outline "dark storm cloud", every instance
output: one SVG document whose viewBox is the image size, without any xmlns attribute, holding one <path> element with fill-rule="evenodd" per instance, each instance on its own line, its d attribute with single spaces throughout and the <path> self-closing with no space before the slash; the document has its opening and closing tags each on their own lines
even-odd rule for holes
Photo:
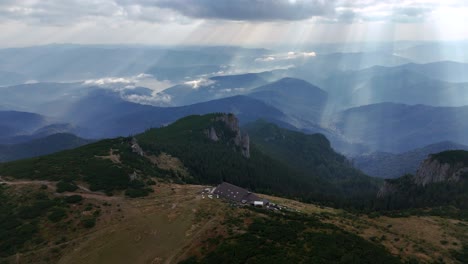
<svg viewBox="0 0 468 264">
<path fill-rule="evenodd" d="M 290 21 L 307 19 L 316 16 L 323 16 L 333 14 L 335 0 L 241 0 L 234 1 L 230 0 L 201 0 L 197 1 L 185 0 L 160 0 L 158 1 L 143 1 L 147 3 L 152 2 L 157 6 L 161 8 L 169 8 L 189 17 L 207 19 L 240 20 L 257 21 L 280 20 L 290 20 Z"/>
<path fill-rule="evenodd" d="M 68 25 L 86 21 L 105 21 L 112 25 L 119 21 L 143 21 L 153 23 L 163 23 L 168 22 L 186 24 L 196 19 L 213 20 L 258 22 L 269 21 L 299 21 L 317 17 L 316 22 L 335 23 L 348 23 L 372 21 L 390 21 L 400 23 L 407 23 L 424 21 L 438 6 L 436 0 L 0 0 L 0 22 L 4 20 L 19 21 L 25 23 L 37 25 L 47 24 L 62 25 Z M 466 7 L 462 0 L 447 0 L 443 3 L 448 7 Z"/>
</svg>

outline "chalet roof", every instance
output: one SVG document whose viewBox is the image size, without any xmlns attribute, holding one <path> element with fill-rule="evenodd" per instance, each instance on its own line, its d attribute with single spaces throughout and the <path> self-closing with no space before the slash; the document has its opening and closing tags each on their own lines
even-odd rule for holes
<svg viewBox="0 0 468 264">
<path fill-rule="evenodd" d="M 258 201 L 262 200 L 262 199 L 247 190 L 237 186 L 224 182 L 221 184 L 215 189 L 214 194 L 216 194 L 222 197 L 236 202 L 240 202 L 240 203 L 244 202 L 248 203 L 254 201 Z"/>
</svg>

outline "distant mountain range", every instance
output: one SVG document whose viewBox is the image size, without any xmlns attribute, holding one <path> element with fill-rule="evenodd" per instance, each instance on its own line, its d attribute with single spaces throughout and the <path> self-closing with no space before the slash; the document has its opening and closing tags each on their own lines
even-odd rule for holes
<svg viewBox="0 0 468 264">
<path fill-rule="evenodd" d="M 318 54 L 316 56 L 300 62 L 294 67 L 290 68 L 285 71 L 278 71 L 278 74 L 282 74 L 285 77 L 292 77 L 306 80 L 314 84 L 321 86 L 322 82 L 331 75 L 341 72 L 350 71 L 356 71 L 375 66 L 380 66 L 393 67 L 413 62 L 411 60 L 391 54 L 383 52 L 351 52 L 347 53 L 341 52 L 336 53 Z"/>
<path fill-rule="evenodd" d="M 262 118 L 286 128 L 298 130 L 307 133 L 323 133 L 330 139 L 334 148 L 348 155 L 378 151 L 399 153 L 443 141 L 450 141 L 468 144 L 463 132 L 465 128 L 464 121 L 468 95 L 468 83 L 454 83 L 464 80 L 465 63 L 441 62 L 426 64 L 413 64 L 398 56 L 375 53 L 335 53 L 317 55 L 301 62 L 298 66 L 292 68 L 256 73 L 217 76 L 205 75 L 197 79 L 183 79 L 181 83 L 157 94 L 150 88 L 129 86 L 123 82 L 104 86 L 90 82 L 64 83 L 35 83 L 4 87 L 0 87 L 0 105 L 5 109 L 42 114 L 48 117 L 48 122 L 42 126 L 54 125 L 48 133 L 40 132 L 41 137 L 55 133 L 72 133 L 85 138 L 103 138 L 140 133 L 146 129 L 166 125 L 186 115 L 216 112 L 231 112 L 237 114 L 243 124 Z M 91 54 L 97 50 L 103 49 L 112 54 L 119 52 L 133 54 L 133 49 L 93 47 L 88 49 L 72 46 L 59 46 L 68 54 Z M 159 68 L 177 66 L 168 62 L 172 58 L 180 58 L 184 54 L 196 54 L 193 50 L 179 50 L 163 55 L 159 49 L 142 49 L 142 53 L 157 53 L 169 63 Z M 28 49 L 29 54 L 18 54 L 23 49 L 1 50 L 9 59 L 48 53 L 47 48 Z M 266 54 L 264 50 L 232 50 L 228 48 L 218 48 L 224 53 L 215 59 L 220 63 L 238 51 L 249 55 Z M 319 75 L 319 87 L 301 79 L 281 76 L 300 76 L 302 70 L 312 76 Z M 13 143 L 24 142 L 33 138 L 8 138 L 0 143 Z M 196 59 L 203 60 L 198 55 L 187 59 L 187 67 L 196 66 Z M 374 67 L 364 69 L 351 63 L 360 57 L 362 65 Z M 28 136 L 37 132 L 31 131 L 21 132 L 21 136 Z M 5 126 L 2 133 L 7 134 L 10 129 Z M 215 52 L 203 50 L 204 56 Z"/>
<path fill-rule="evenodd" d="M 436 107 L 420 105 L 408 105 L 389 103 L 383 103 L 352 108 L 335 114 L 327 112 L 334 100 L 325 91 L 305 81 L 292 78 L 284 78 L 274 82 L 251 89 L 246 94 L 228 97 L 177 107 L 158 107 L 129 102 L 126 97 L 129 93 L 104 88 L 84 86 L 80 84 L 34 84 L 0 88 L 7 97 L 0 101 L 4 105 L 9 102 L 21 107 L 42 110 L 45 114 L 55 115 L 46 122 L 27 131 L 22 131 L 21 136 L 28 135 L 45 126 L 53 125 L 46 134 L 61 133 L 72 133 L 85 138 L 105 138 L 140 133 L 149 128 L 170 124 L 177 119 L 190 114 L 205 114 L 215 112 L 231 112 L 237 114 L 243 124 L 260 119 L 264 119 L 284 127 L 310 133 L 323 133 L 333 142 L 333 146 L 338 150 L 349 155 L 363 152 L 368 153 L 374 151 L 399 153 L 422 147 L 436 142 L 451 141 L 468 144 L 468 139 L 463 132 L 466 128 L 464 118 L 468 117 L 468 109 L 464 107 Z M 235 87 L 242 79 L 244 84 L 262 82 L 262 78 L 257 75 L 239 75 L 215 78 L 218 82 Z M 197 89 L 187 88 L 193 100 L 202 99 L 205 87 Z M 146 88 L 141 87 L 129 90 L 131 94 L 142 95 L 150 95 Z M 18 139 L 12 143 L 24 142 L 32 138 Z M 10 128 L 5 127 L 2 133 L 9 133 Z M 43 137 L 45 128 L 39 134 Z M 64 94 L 59 91 L 69 91 Z M 8 139 L 0 142 L 7 143 Z"/>
<path fill-rule="evenodd" d="M 467 43 L 464 41 L 459 42 L 439 43 L 432 42 L 419 44 L 397 50 L 394 52 L 399 56 L 410 59 L 415 62 L 422 63 L 427 63 L 443 61 L 454 61 L 468 63 L 468 55 L 464 51 Z"/>
<path fill-rule="evenodd" d="M 4 162 L 40 156 L 49 154 L 67 149 L 71 149 L 93 142 L 93 141 L 80 138 L 71 134 L 55 134 L 45 137 L 31 140 L 27 142 L 23 143 L 4 145 L 0 145 L 0 162 Z"/>
<path fill-rule="evenodd" d="M 328 97 L 327 93 L 319 88 L 303 80 L 292 78 L 283 78 L 275 82 L 270 83 L 252 90 L 248 96 L 264 102 L 277 108 L 289 116 L 315 124 L 320 123 L 323 113 L 327 103 Z"/>
<path fill-rule="evenodd" d="M 353 157 L 352 159 L 353 165 L 360 169 L 365 173 L 371 176 L 383 178 L 397 178 L 407 174 L 415 174 L 420 165 L 429 155 L 449 150 L 468 150 L 468 146 L 450 142 L 439 142 L 441 143 L 432 144 L 425 147 L 398 154 L 382 152 L 376 152 Z"/>
<path fill-rule="evenodd" d="M 31 112 L 37 113 L 48 116 L 53 116 L 65 110 L 69 105 L 74 103 L 78 99 L 87 94 L 92 90 L 89 86 L 84 86 L 80 83 L 32 83 L 30 84 L 26 84 L 4 87 L 0 87 L 0 92 L 2 95 L 0 98 L 0 104 L 5 108 L 11 110 Z"/>
<path fill-rule="evenodd" d="M 33 113 L 13 111 L 0 111 L 0 144 L 14 144 L 21 143 L 59 133 L 82 133 L 81 129 L 70 124 L 64 123 L 55 123 L 54 119 Z"/>
<path fill-rule="evenodd" d="M 435 78 L 439 77 L 443 79 L 448 77 L 443 75 L 443 71 L 438 75 L 431 76 L 431 70 L 418 69 L 418 70 L 411 69 L 425 66 L 404 65 L 396 68 L 392 68 L 376 67 L 360 71 L 353 71 L 335 74 L 331 76 L 321 84 L 321 87 L 329 93 L 329 112 L 338 111 L 347 108 L 379 103 L 388 102 L 410 104 L 422 104 L 434 106 L 459 106 L 468 105 L 468 83 L 452 83 Z"/>
<path fill-rule="evenodd" d="M 45 117 L 37 114 L 24 112 L 12 111 L 0 111 L 0 142 L 4 139 L 9 138 L 20 135 L 25 135 L 33 132 L 38 129 L 47 124 L 47 121 Z"/>
<path fill-rule="evenodd" d="M 80 45 L 58 44 L 52 45 L 18 48 L 0 49 L 0 56 L 2 60 L 0 64 L 0 71 L 9 72 L 19 76 L 27 76 L 28 80 L 35 80 L 43 82 L 59 81 L 66 82 L 116 76 L 121 77 L 131 76 L 143 73 L 153 74 L 157 79 L 178 82 L 200 75 L 212 74 L 224 70 L 223 66 L 235 62 L 241 67 L 250 63 L 256 58 L 269 52 L 264 49 L 251 49 L 235 47 L 182 47 L 176 48 L 121 45 Z"/>
<path fill-rule="evenodd" d="M 0 71 L 0 86 L 5 86 L 19 84 L 28 81 L 27 77 L 23 75 L 17 73 L 5 71 Z"/>
<path fill-rule="evenodd" d="M 375 151 L 380 151 L 398 153 L 404 152 L 423 147 L 436 142 L 451 141 L 458 142 L 461 144 L 468 145 L 468 138 L 465 132 L 468 128 L 468 123 L 464 120 L 468 120 L 468 106 L 462 107 L 436 107 L 421 105 L 409 105 L 389 103 L 383 103 L 353 108 L 342 112 L 335 116 L 332 126 L 336 128 L 337 133 L 341 134 L 352 142 L 365 144 Z"/>
<path fill-rule="evenodd" d="M 438 61 L 436 62 L 422 64 L 410 63 L 395 67 L 393 69 L 389 68 L 386 70 L 393 71 L 398 71 L 402 69 L 422 74 L 432 79 L 436 79 L 441 81 L 458 83 L 463 82 L 468 82 L 468 77 L 466 74 L 468 71 L 468 64 L 459 62 L 451 61 Z M 374 67 L 379 67 L 378 65 Z"/>
<path fill-rule="evenodd" d="M 184 116 L 195 114 L 204 114 L 216 112 L 227 112 L 236 114 L 240 118 L 241 122 L 246 123 L 261 118 L 289 127 L 289 117 L 277 109 L 262 102 L 252 98 L 244 96 L 237 96 L 210 101 L 186 106 L 174 107 L 157 107 L 128 102 L 123 100 L 116 94 L 110 91 L 102 90 L 98 90 L 83 98 L 69 108 L 62 118 L 65 120 L 73 120 L 76 125 L 85 128 L 89 128 L 82 134 L 78 134 L 88 138 L 99 138 L 121 136 L 140 133 L 150 128 L 165 126 Z"/>
</svg>

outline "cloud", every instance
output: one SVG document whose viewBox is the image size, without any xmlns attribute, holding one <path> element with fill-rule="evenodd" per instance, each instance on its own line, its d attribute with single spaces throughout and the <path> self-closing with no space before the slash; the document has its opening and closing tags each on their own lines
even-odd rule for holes
<svg viewBox="0 0 468 264">
<path fill-rule="evenodd" d="M 123 4 L 115 0 L 43 0 L 39 1 L 33 0 L 0 0 L 0 21 L 7 20 L 20 21 L 26 23 L 40 25 L 44 25 L 65 26 L 80 23 L 106 23 L 110 25 L 117 23 L 124 23 L 134 21 L 159 22 L 170 22 L 175 21 L 182 22 L 186 21 L 183 15 L 168 9 L 162 9 L 156 6 L 137 4 Z"/>
<path fill-rule="evenodd" d="M 307 59 L 311 58 L 316 57 L 316 52 L 311 51 L 303 52 L 290 51 L 286 53 L 274 54 L 273 54 L 263 57 L 257 58 L 256 57 L 255 62 L 268 62 L 283 61 L 288 60 L 303 59 Z"/>
<path fill-rule="evenodd" d="M 90 20 L 111 19 L 115 22 L 122 21 L 133 21 L 190 23 L 190 19 L 211 19 L 241 21 L 260 21 L 287 20 L 291 21 L 308 19 L 313 17 L 326 15 L 333 12 L 333 4 L 336 0 L 235 0 L 199 0 L 195 1 L 189 0 L 43 0 L 39 1 L 31 0 L 0 0 L 0 20 L 17 20 L 29 23 L 60 25 L 67 25 Z"/>
<path fill-rule="evenodd" d="M 139 1 L 143 4 L 152 4 L 159 7 L 171 9 L 188 17 L 203 19 L 220 19 L 225 20 L 250 21 L 291 20 L 289 21 L 309 19 L 313 17 L 326 15 L 333 12 L 333 9 L 335 0 L 235 0 L 200 0 L 196 1 L 188 0 L 168 0 L 150 1 L 145 0 Z"/>
<path fill-rule="evenodd" d="M 137 81 L 136 80 L 132 78 L 114 77 L 108 77 L 104 78 L 87 80 L 82 83 L 85 85 L 90 85 L 105 86 L 115 84 L 132 84 Z"/>
<path fill-rule="evenodd" d="M 309 43 L 389 41 L 406 40 L 462 40 L 468 38 L 468 29 L 463 22 L 468 15 L 468 1 L 464 0 L 274 0 L 0 0 L 0 47 L 30 46 L 57 43 L 97 44 L 197 45 L 234 45 L 272 48 L 276 45 L 283 47 L 290 45 L 294 48 L 300 48 Z M 272 56 L 259 58 L 256 63 L 264 62 L 273 65 L 278 58 Z"/>
<path fill-rule="evenodd" d="M 287 59 L 291 59 L 304 58 L 316 57 L 316 53 L 314 52 L 297 52 L 291 51 L 287 53 Z"/>
<path fill-rule="evenodd" d="M 213 20 L 260 22 L 282 21 L 294 21 L 309 20 L 316 23 L 351 23 L 383 21 L 402 23 L 420 22 L 430 18 L 441 6 L 456 9 L 468 7 L 468 3 L 463 0 L 403 0 L 199 0 L 195 1 L 191 0 L 40 0 L 0 0 L 0 21 L 10 20 L 37 25 L 49 25 L 62 26 L 80 23 L 108 24 L 110 26 L 117 26 L 121 23 L 129 23 L 137 21 L 161 24 L 168 23 L 189 24 L 194 21 Z"/>
<path fill-rule="evenodd" d="M 271 56 L 267 56 L 267 57 L 256 58 L 255 61 L 258 62 L 268 62 L 275 61 L 275 57 Z"/>
<path fill-rule="evenodd" d="M 172 99 L 173 98 L 169 95 L 162 93 L 153 92 L 151 95 L 142 95 L 134 94 L 126 95 L 122 96 L 122 98 L 128 101 L 132 102 L 146 105 L 161 106 L 167 106 L 171 103 Z"/>
<path fill-rule="evenodd" d="M 85 19 L 101 17 L 113 17 L 121 15 L 123 11 L 121 7 L 111 0 L 100 0 L 96 1 L 88 0 L 45 0 L 41 1 L 25 0 L 0 0 L 0 20 L 19 20 L 28 23 L 63 25 L 73 24 L 77 22 Z"/>
<path fill-rule="evenodd" d="M 119 94 L 122 99 L 132 102 L 141 104 L 159 106 L 168 106 L 172 100 L 171 96 L 160 92 L 165 89 L 173 85 L 172 83 L 165 81 L 159 81 L 154 79 L 152 75 L 143 73 L 134 76 L 126 77 L 108 77 L 104 78 L 87 80 L 83 82 L 83 86 L 98 86 L 99 88 L 111 90 Z"/>
<path fill-rule="evenodd" d="M 329 23 L 381 22 L 412 23 L 422 22 L 431 18 L 431 14 L 441 6 L 441 1 L 437 0 L 340 0 L 335 7 L 335 16 L 321 17 L 318 21 Z M 468 3 L 463 3 L 463 0 L 446 0 L 443 5 L 448 6 L 464 5 L 468 7 Z"/>
<path fill-rule="evenodd" d="M 141 83 L 151 82 L 155 80 L 153 76 L 154 75 L 143 73 L 134 76 L 124 77 L 108 77 L 96 79 L 92 79 L 83 81 L 83 85 L 87 86 L 91 85 L 102 86 L 107 86 L 114 87 L 114 85 L 119 84 L 120 84 L 120 86 L 128 88 L 133 86 L 134 87 Z M 170 85 L 171 83 L 162 81 L 164 82 L 158 82 L 161 84 Z"/>
<path fill-rule="evenodd" d="M 201 79 L 194 80 L 183 83 L 185 84 L 192 87 L 192 89 L 197 89 L 201 87 L 205 87 L 211 85 L 215 83 L 216 82 L 210 79 L 201 78 Z"/>
</svg>

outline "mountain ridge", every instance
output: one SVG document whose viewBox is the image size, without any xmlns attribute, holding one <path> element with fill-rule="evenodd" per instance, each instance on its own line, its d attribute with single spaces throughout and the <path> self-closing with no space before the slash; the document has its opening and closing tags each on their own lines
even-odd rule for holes
<svg viewBox="0 0 468 264">
<path fill-rule="evenodd" d="M 431 154 L 437 153 L 448 150 L 458 150 L 456 149 L 468 150 L 468 146 L 448 141 L 432 144 L 427 146 L 402 153 L 375 152 L 351 157 L 353 164 L 367 174 L 375 177 L 386 178 L 397 178 L 406 174 L 415 174 L 421 162 Z"/>
<path fill-rule="evenodd" d="M 96 142 L 73 150 L 69 150 L 47 156 L 1 164 L 0 174 L 23 178 L 80 181 L 88 182 L 91 190 L 102 190 L 108 192 L 123 190 L 132 195 L 136 193 L 144 195 L 147 189 L 146 182 L 153 177 L 175 182 L 215 184 L 226 181 L 258 191 L 292 197 L 299 197 L 304 200 L 313 200 L 333 204 L 342 204 L 362 206 L 376 193 L 379 181 L 363 175 L 351 167 L 344 157 L 334 152 L 324 135 L 307 135 L 282 129 L 273 124 L 266 123 L 271 129 L 287 135 L 287 141 L 270 142 L 270 146 L 279 149 L 284 154 L 296 154 L 311 162 L 310 166 L 302 168 L 288 159 L 283 159 L 262 148 L 257 147 L 256 141 L 262 133 L 258 132 L 252 137 L 243 136 L 236 117 L 232 115 L 220 114 L 207 115 L 185 117 L 167 126 L 148 130 L 133 137 L 109 139 Z M 158 166 L 158 164 L 181 164 L 177 166 Z M 350 186 L 359 186 L 359 190 L 351 191 Z M 322 186 L 313 183 L 322 181 Z M 293 142 L 304 142 L 299 145 Z M 339 188 L 332 187 L 336 183 Z"/>
<path fill-rule="evenodd" d="M 464 210 L 468 209 L 468 199 L 466 190 L 468 186 L 468 151 L 458 150 L 451 150 L 430 155 L 421 164 L 415 175 L 409 174 L 396 179 L 387 179 L 377 195 L 378 198 L 377 207 L 382 209 L 393 210 L 412 208 L 418 208 L 442 206 L 452 206 L 456 208 Z"/>
</svg>

